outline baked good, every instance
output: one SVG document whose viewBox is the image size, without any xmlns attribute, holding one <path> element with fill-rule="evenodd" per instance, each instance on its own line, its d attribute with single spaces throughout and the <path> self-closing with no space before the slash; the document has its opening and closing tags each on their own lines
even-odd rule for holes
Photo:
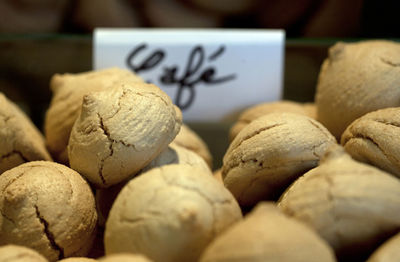
<svg viewBox="0 0 400 262">
<path fill-rule="evenodd" d="M 0 174 L 7 170 L 26 162 L 37 160 L 52 160 L 48 152 L 47 152 L 43 136 L 26 115 L 13 102 L 6 98 L 4 94 L 0 93 Z"/>
<path fill-rule="evenodd" d="M 59 260 L 57 261 L 59 262 L 94 262 L 98 260 L 96 260 L 91 258 L 81 257 L 69 257 L 71 258 L 67 258 Z"/>
<path fill-rule="evenodd" d="M 176 145 L 170 144 L 167 149 L 162 152 L 152 161 L 146 167 L 141 170 L 141 172 L 146 172 L 154 168 L 172 164 L 184 164 L 199 168 L 205 172 L 211 175 L 211 171 L 208 166 L 202 158 L 195 153 L 182 147 Z M 108 216 L 110 210 L 113 203 L 120 191 L 126 183 L 128 181 L 125 181 L 118 184 L 112 186 L 108 188 L 100 189 L 96 189 L 96 206 L 98 211 L 99 217 L 99 225 L 104 226 Z"/>
<path fill-rule="evenodd" d="M 117 82 L 107 90 L 96 92 L 84 96 L 81 112 L 72 129 L 68 146 L 68 154 L 71 168 L 77 171 L 97 187 L 105 188 L 123 181 L 133 176 L 154 159 L 160 153 L 167 148 L 168 144 L 174 139 L 181 126 L 182 116 L 180 111 L 166 94 L 154 85 L 140 82 Z"/>
<path fill-rule="evenodd" d="M 373 165 L 393 174 L 400 178 L 400 107 L 396 108 L 388 108 L 375 111 L 367 114 L 357 119 L 346 128 L 341 138 L 341 144 L 352 157 L 358 161 L 364 162 Z"/>
<path fill-rule="evenodd" d="M 317 119 L 339 140 L 342 133 L 346 128 L 350 124 L 356 119 L 369 112 L 384 108 L 400 106 L 400 67 L 398 66 L 400 62 L 400 44 L 395 42 L 378 40 L 371 40 L 352 43 L 347 43 L 339 42 L 329 49 L 329 56 L 323 63 L 319 74 L 315 98 L 315 102 L 317 107 Z"/>
<path fill-rule="evenodd" d="M 78 117 L 82 106 L 82 99 L 85 95 L 95 91 L 106 90 L 110 89 L 116 82 L 123 81 L 142 82 L 142 79 L 128 70 L 117 68 L 109 68 L 101 70 L 85 72 L 76 74 L 56 74 L 51 78 L 50 85 L 53 95 L 50 105 L 46 113 L 44 126 L 46 141 L 49 150 L 56 161 L 66 164 L 68 163 L 68 158 L 67 147 L 71 130 L 74 123 Z"/>
<path fill-rule="evenodd" d="M 211 154 L 207 145 L 200 136 L 193 131 L 190 127 L 185 124 L 182 124 L 180 131 L 172 142 L 172 143 L 188 149 L 193 151 L 202 157 L 206 162 L 211 169 L 212 169 L 213 162 L 213 158 Z"/>
<path fill-rule="evenodd" d="M 400 233 L 397 233 L 397 234 L 386 241 L 376 250 L 373 253 L 368 259 L 366 262 L 386 262 L 399 261 L 400 259 Z"/>
<path fill-rule="evenodd" d="M 223 262 L 250 261 L 286 262 L 311 262 L 336 261 L 333 251 L 325 241 L 321 238 L 311 229 L 302 223 L 283 214 L 274 204 L 265 202 L 257 205 L 250 213 L 245 216 L 244 220 L 237 223 L 228 229 L 214 240 L 206 249 L 201 257 L 200 262 L 214 262 L 225 261 Z"/>
<path fill-rule="evenodd" d="M 191 166 L 174 164 L 153 169 L 129 181 L 119 194 L 112 207 L 106 225 L 104 242 L 106 255 L 122 252 L 129 252 L 137 254 L 142 254 L 154 261 L 196 261 L 207 244 L 216 236 L 233 224 L 241 219 L 241 212 L 237 203 L 231 194 L 207 172 Z"/>
<path fill-rule="evenodd" d="M 306 103 L 304 104 L 292 101 L 286 100 L 281 100 L 283 101 L 270 102 L 258 104 L 254 106 L 250 107 L 245 110 L 239 115 L 238 119 L 235 123 L 231 128 L 229 132 L 229 138 L 231 142 L 242 129 L 254 120 L 260 117 L 270 113 L 292 113 L 299 114 L 315 118 L 316 114 L 315 112 L 316 110 L 314 103 Z"/>
<path fill-rule="evenodd" d="M 319 166 L 311 170 L 294 182 L 281 198 L 278 205 L 284 213 L 305 223 L 313 229 L 333 247 L 339 260 L 354 261 L 364 261 L 370 253 L 384 240 L 400 230 L 400 212 L 397 208 L 400 204 L 400 180 L 383 171 L 376 168 L 353 160 L 339 145 L 329 149 Z"/>
<path fill-rule="evenodd" d="M 14 245 L 3 245 L 5 246 L 0 246 L 0 262 L 47 262 L 48 260 L 36 251 L 27 247 Z"/>
<path fill-rule="evenodd" d="M 39 252 L 50 261 L 54 261 L 71 256 L 84 256 L 88 253 L 95 234 L 97 219 L 94 197 L 89 185 L 77 172 L 63 165 L 46 161 L 33 161 L 19 166 L 5 172 L 0 177 L 0 201 L 0 245 L 13 244 L 27 246 Z"/>
<path fill-rule="evenodd" d="M 230 190 L 242 207 L 253 207 L 258 201 L 277 199 L 287 186 L 300 176 L 310 169 L 316 167 L 321 157 L 329 146 L 336 143 L 335 138 L 319 123 L 313 119 L 302 115 L 289 113 L 270 113 L 255 120 L 248 125 L 238 134 L 230 145 L 223 159 L 222 174 L 225 186 Z"/>
</svg>

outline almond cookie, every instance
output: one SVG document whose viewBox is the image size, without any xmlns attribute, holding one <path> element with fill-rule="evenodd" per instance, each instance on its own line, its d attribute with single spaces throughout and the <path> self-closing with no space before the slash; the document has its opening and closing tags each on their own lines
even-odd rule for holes
<svg viewBox="0 0 400 262">
<path fill-rule="evenodd" d="M 37 160 L 52 160 L 48 152 L 47 152 L 43 136 L 30 120 L 14 103 L 9 100 L 0 92 L 0 174 L 7 170 L 26 162 Z"/>
<path fill-rule="evenodd" d="M 78 118 L 82 103 L 82 98 L 87 94 L 94 91 L 106 90 L 112 87 L 117 81 L 125 81 L 142 82 L 141 78 L 127 70 L 116 68 L 111 68 L 102 70 L 73 74 L 55 74 L 51 80 L 50 85 L 53 95 L 50 106 L 46 113 L 44 127 L 47 146 L 56 161 L 66 164 L 68 161 L 67 147 L 71 130 L 76 119 Z"/>
<path fill-rule="evenodd" d="M 384 240 L 400 230 L 400 180 L 374 167 L 354 161 L 339 145 L 329 150 L 323 158 L 320 165 L 299 178 L 287 191 L 281 198 L 278 205 L 283 212 L 305 223 L 316 230 L 320 236 L 326 240 L 334 249 L 339 260 L 354 261 L 365 260 L 369 253 L 373 250 Z"/>
<path fill-rule="evenodd" d="M 371 164 L 395 175 L 400 177 L 400 108 L 387 108 L 369 113 L 354 121 L 344 132 L 341 139 L 341 144 L 350 155 L 355 159 L 359 161 Z"/>
<path fill-rule="evenodd" d="M 128 252 L 145 255 L 154 261 L 196 261 L 205 247 L 212 239 L 241 218 L 241 211 L 236 201 L 230 193 L 208 173 L 200 169 L 186 165 L 168 165 L 159 168 L 155 168 L 130 181 L 122 190 L 113 205 L 105 228 L 105 247 L 106 255 L 122 252 Z"/>
<path fill-rule="evenodd" d="M 84 96 L 81 113 L 73 127 L 68 146 L 68 153 L 71 168 L 77 171 L 97 187 L 104 188 L 121 182 L 134 175 L 154 159 L 158 154 L 162 152 L 175 137 L 179 131 L 182 119 L 180 110 L 172 104 L 170 98 L 155 85 L 135 82 L 119 82 L 107 90 L 92 93 Z"/>
<path fill-rule="evenodd" d="M 5 246 L 0 246 L 0 262 L 47 262 L 48 260 L 36 251 L 27 247 L 14 245 L 3 245 Z"/>
<path fill-rule="evenodd" d="M 299 114 L 283 113 L 270 113 L 255 120 L 243 129 L 235 138 L 229 147 L 223 159 L 222 174 L 225 186 L 231 191 L 242 207 L 251 207 L 261 200 L 270 200 L 277 199 L 286 187 L 298 177 L 317 165 L 321 156 L 329 146 L 336 143 L 335 138 L 319 123 L 313 119 Z"/>
<path fill-rule="evenodd" d="M 270 113 L 293 113 L 308 116 L 312 118 L 316 118 L 316 109 L 314 103 L 308 103 L 304 104 L 291 101 L 279 101 L 273 102 L 259 104 L 251 107 L 242 112 L 239 116 L 236 122 L 230 130 L 229 137 L 231 142 L 235 138 L 240 131 L 252 121 L 260 117 Z"/>
<path fill-rule="evenodd" d="M 199 168 L 205 172 L 211 175 L 211 171 L 208 166 L 202 158 L 195 153 L 182 147 L 175 145 L 170 144 L 166 150 L 161 153 L 148 165 L 140 172 L 146 172 L 153 168 L 160 167 L 165 165 L 176 164 L 184 164 Z M 99 225 L 104 226 L 110 210 L 113 203 L 122 188 L 125 184 L 127 183 L 123 182 L 116 185 L 103 189 L 96 189 L 96 206 L 98 211 L 99 217 Z"/>
<path fill-rule="evenodd" d="M 400 261 L 400 232 L 382 244 L 371 256 L 366 262 L 387 262 Z"/>
<path fill-rule="evenodd" d="M 312 230 L 303 224 L 286 216 L 278 210 L 274 204 L 270 203 L 259 203 L 252 212 L 245 216 L 244 220 L 237 223 L 228 229 L 214 240 L 206 249 L 201 257 L 200 262 L 214 262 L 225 261 L 223 262 L 250 261 L 287 262 L 332 262 L 336 261 L 333 251 L 326 242 L 322 239 Z"/>
<path fill-rule="evenodd" d="M 0 245 L 15 244 L 29 247 L 39 252 L 50 261 L 54 261 L 71 256 L 84 256 L 88 253 L 95 234 L 97 219 L 94 197 L 89 185 L 77 172 L 63 165 L 46 161 L 33 161 L 19 166 L 5 172 L 0 177 L 0 222 Z"/>
<path fill-rule="evenodd" d="M 202 157 L 206 162 L 210 168 L 211 169 L 212 169 L 213 159 L 211 154 L 206 143 L 202 140 L 202 138 L 186 125 L 184 124 L 183 123 L 179 132 L 175 138 L 172 143 L 188 149 L 193 151 Z"/>
<path fill-rule="evenodd" d="M 315 100 L 317 108 L 317 119 L 338 139 L 349 124 L 356 119 L 369 112 L 384 108 L 400 106 L 400 62 L 400 44 L 395 42 L 385 41 L 362 41 L 357 43 L 338 43 L 329 49 L 329 55 L 322 65 L 318 80 Z"/>
</svg>

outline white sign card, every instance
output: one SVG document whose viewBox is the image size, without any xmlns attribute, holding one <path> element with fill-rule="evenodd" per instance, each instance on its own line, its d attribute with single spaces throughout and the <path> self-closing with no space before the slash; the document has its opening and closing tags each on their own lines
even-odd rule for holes
<svg viewBox="0 0 400 262">
<path fill-rule="evenodd" d="M 94 69 L 102 69 L 115 66 L 131 70 L 141 76 L 144 80 L 155 84 L 168 94 L 176 105 L 182 109 L 184 121 L 189 122 L 214 122 L 223 121 L 233 114 L 249 106 L 259 103 L 281 99 L 282 91 L 285 33 L 281 30 L 256 30 L 178 29 L 97 29 L 94 33 L 94 50 L 93 61 Z"/>
</svg>

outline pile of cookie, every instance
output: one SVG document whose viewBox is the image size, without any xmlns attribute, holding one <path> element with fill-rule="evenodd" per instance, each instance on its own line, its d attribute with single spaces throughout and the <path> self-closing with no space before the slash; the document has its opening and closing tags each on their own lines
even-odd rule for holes
<svg viewBox="0 0 400 262">
<path fill-rule="evenodd" d="M 18 107 L 0 94 L 0 260 L 15 261 L 206 261 L 388 261 L 399 259 L 400 219 L 400 152 L 399 147 L 400 107 L 400 44 L 387 41 L 364 41 L 357 43 L 339 43 L 332 47 L 322 66 L 318 82 L 315 104 L 282 101 L 258 105 L 243 112 L 229 133 L 231 143 L 225 154 L 221 168 L 212 173 L 212 156 L 203 140 L 182 122 L 181 112 L 164 92 L 128 71 L 116 68 L 77 74 L 56 74 L 50 82 L 54 96 L 46 114 L 44 137 Z"/>
</svg>

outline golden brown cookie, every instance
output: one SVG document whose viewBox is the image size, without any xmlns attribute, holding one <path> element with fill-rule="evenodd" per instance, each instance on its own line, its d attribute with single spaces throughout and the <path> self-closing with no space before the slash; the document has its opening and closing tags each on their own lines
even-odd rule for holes
<svg viewBox="0 0 400 262">
<path fill-rule="evenodd" d="M 182 119 L 181 111 L 171 103 L 170 98 L 155 85 L 137 82 L 120 82 L 112 86 L 107 90 L 92 93 L 84 97 L 80 116 L 75 123 L 72 130 L 68 147 L 68 153 L 71 168 L 77 171 L 97 187 L 104 188 L 121 182 L 133 176 L 149 163 L 160 153 L 167 148 L 168 144 L 174 139 L 180 128 Z"/>
<path fill-rule="evenodd" d="M 186 148 L 193 151 L 199 155 L 207 162 L 208 165 L 212 170 L 213 158 L 206 143 L 204 142 L 202 138 L 186 125 L 184 124 L 183 123 L 179 132 L 175 138 L 172 143 Z"/>
<path fill-rule="evenodd" d="M 0 246 L 0 262 L 47 262 L 48 260 L 36 251 L 30 248 L 22 246 L 12 245 L 8 245 Z"/>
<path fill-rule="evenodd" d="M 172 164 L 184 164 L 199 168 L 205 172 L 211 175 L 211 171 L 208 166 L 202 158 L 195 153 L 182 147 L 175 145 L 170 144 L 167 149 L 162 152 L 140 172 L 146 172 L 154 168 Z M 127 182 L 128 181 L 124 182 L 114 185 L 108 188 L 100 189 L 96 189 L 96 206 L 98 211 L 99 217 L 99 225 L 104 226 L 110 210 L 113 203 L 120 191 Z"/>
<path fill-rule="evenodd" d="M 78 173 L 67 167 L 56 163 L 44 161 L 33 161 L 19 166 L 5 172 L 0 177 L 0 202 L 0 245 L 11 244 L 23 245 L 31 248 L 42 254 L 51 262 L 65 257 L 76 256 L 85 256 L 88 252 L 95 234 L 97 219 L 94 197 L 88 184 Z"/>
<path fill-rule="evenodd" d="M 130 252 L 144 255 L 155 261 L 196 261 L 207 244 L 216 236 L 233 224 L 241 219 L 241 211 L 236 201 L 230 193 L 208 173 L 200 169 L 186 165 L 168 165 L 159 168 L 155 168 L 130 181 L 121 191 L 113 205 L 106 224 L 105 237 L 105 245 L 106 255 L 122 252 Z"/>
<path fill-rule="evenodd" d="M 265 202 L 257 205 L 253 211 L 245 216 L 244 220 L 237 223 L 228 229 L 214 240 L 206 249 L 201 257 L 200 262 L 217 262 L 222 261 L 226 262 L 247 261 L 291 262 L 322 262 L 326 261 L 332 262 L 336 261 L 333 251 L 325 241 L 321 238 L 312 230 L 304 224 L 286 216 L 273 204 Z"/>
<path fill-rule="evenodd" d="M 241 130 L 251 122 L 259 117 L 263 116 L 270 113 L 292 113 L 299 114 L 315 118 L 316 113 L 315 112 L 316 109 L 314 103 L 306 103 L 304 104 L 292 101 L 285 100 L 281 101 L 273 102 L 259 104 L 251 107 L 245 110 L 239 115 L 238 119 L 235 124 L 231 127 L 229 135 L 230 141 L 234 141 L 233 140 Z"/>
<path fill-rule="evenodd" d="M 37 160 L 46 160 L 51 161 L 51 158 L 48 152 L 47 152 L 43 136 L 26 115 L 14 103 L 9 100 L 0 92 L 0 174 L 7 170 L 26 162 Z"/>
<path fill-rule="evenodd" d="M 398 207 L 400 203 L 400 180 L 374 167 L 354 161 L 340 146 L 330 149 L 321 161 L 319 166 L 311 170 L 294 182 L 281 198 L 278 205 L 283 212 L 305 223 L 311 227 L 333 247 L 340 261 L 344 258 L 348 261 L 358 261 L 370 253 L 386 238 L 400 230 L 400 211 Z"/>
<path fill-rule="evenodd" d="M 396 108 L 389 108 L 383 109 L 366 114 L 353 122 L 344 132 L 341 139 L 341 143 L 344 148 L 353 158 L 359 161 L 371 164 L 395 175 L 400 178 L 400 107 Z"/>
<path fill-rule="evenodd" d="M 315 100 L 317 108 L 317 119 L 339 140 L 342 133 L 346 128 L 350 124 L 356 119 L 369 112 L 384 108 L 400 106 L 400 61 L 400 44 L 395 42 L 373 40 L 375 41 L 362 41 L 355 43 L 345 43 L 339 42 L 329 49 L 329 55 L 322 65 L 318 80 Z"/>
<path fill-rule="evenodd" d="M 243 129 L 235 138 L 229 147 L 224 157 L 223 162 L 222 174 L 225 186 L 231 191 L 242 207 L 253 207 L 258 201 L 277 199 L 287 186 L 299 176 L 317 165 L 321 157 L 329 146 L 336 143 L 335 138 L 319 123 L 313 119 L 302 115 L 289 113 L 270 113 L 255 120 Z"/>
<path fill-rule="evenodd" d="M 123 81 L 142 82 L 142 79 L 128 70 L 115 68 L 106 69 L 75 74 L 55 74 L 51 79 L 50 85 L 53 95 L 50 106 L 46 113 L 44 126 L 46 141 L 48 147 L 55 160 L 64 164 L 68 163 L 67 147 L 71 130 L 74 123 L 78 117 L 82 104 L 82 99 L 85 95 L 95 91 L 106 90 L 112 87 L 117 81 Z"/>
</svg>

